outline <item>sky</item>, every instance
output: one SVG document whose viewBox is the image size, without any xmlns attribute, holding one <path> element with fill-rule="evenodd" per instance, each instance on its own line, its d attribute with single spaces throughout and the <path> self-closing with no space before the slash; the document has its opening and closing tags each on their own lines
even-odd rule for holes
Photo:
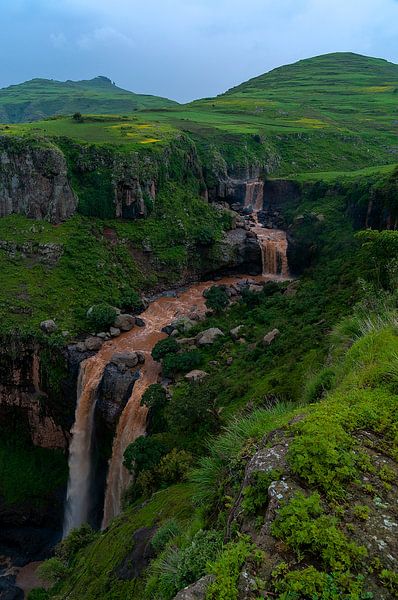
<svg viewBox="0 0 398 600">
<path fill-rule="evenodd" d="M 87 79 L 100 75 L 108 76 L 119 86 L 136 92 L 160 95 L 183 102 L 197 98 L 214 96 L 231 87 L 278 66 L 304 58 L 330 52 L 347 51 L 384 58 L 398 63 L 398 0 L 0 0 L 2 32 L 0 40 L 0 88 L 37 77 L 62 80 L 71 79 Z"/>
</svg>

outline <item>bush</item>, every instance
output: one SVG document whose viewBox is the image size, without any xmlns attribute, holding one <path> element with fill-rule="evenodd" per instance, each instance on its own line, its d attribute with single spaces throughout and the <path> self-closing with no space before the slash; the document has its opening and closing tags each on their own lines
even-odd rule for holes
<svg viewBox="0 0 398 600">
<path fill-rule="evenodd" d="M 166 448 L 163 443 L 152 437 L 148 437 L 140 436 L 132 443 L 127 447 L 124 453 L 124 459 L 123 463 L 126 468 L 137 477 L 141 471 L 148 470 L 157 465 L 162 457 L 166 452 Z"/>
<path fill-rule="evenodd" d="M 268 504 L 268 488 L 272 482 L 280 479 L 281 473 L 273 469 L 271 471 L 265 472 L 255 472 L 251 477 L 251 484 L 246 487 L 243 491 L 244 498 L 242 502 L 242 508 L 247 515 L 255 515 Z"/>
<path fill-rule="evenodd" d="M 171 452 L 162 457 L 159 464 L 156 469 L 156 473 L 160 481 L 164 484 L 170 485 L 170 484 L 186 480 L 188 474 L 191 469 L 193 461 L 193 457 L 190 453 L 183 450 L 178 450 L 174 447 Z"/>
<path fill-rule="evenodd" d="M 53 557 L 44 562 L 38 567 L 37 572 L 39 578 L 43 581 L 51 584 L 55 584 L 64 579 L 69 574 L 69 570 L 65 563 L 58 558 L 57 557 Z"/>
<path fill-rule="evenodd" d="M 181 529 L 178 523 L 174 519 L 170 519 L 163 524 L 156 532 L 151 540 L 151 544 L 155 551 L 160 554 L 173 538 L 177 537 L 181 533 Z"/>
<path fill-rule="evenodd" d="M 108 329 L 114 322 L 117 316 L 115 308 L 105 303 L 92 306 L 88 311 L 87 316 L 90 326 L 95 329 L 96 332 Z"/>
<path fill-rule="evenodd" d="M 96 534 L 90 525 L 84 524 L 78 528 L 72 530 L 66 538 L 59 543 L 56 548 L 56 556 L 66 564 L 70 564 L 78 552 L 83 548 L 90 544 L 95 538 Z"/>
<path fill-rule="evenodd" d="M 194 350 L 190 352 L 184 352 L 180 354 L 170 354 L 165 357 L 163 363 L 163 374 L 167 377 L 174 377 L 178 373 L 186 373 L 201 366 L 203 358 L 201 352 L 198 350 Z"/>
<path fill-rule="evenodd" d="M 131 289 L 127 289 L 121 293 L 120 302 L 120 306 L 125 310 L 131 312 L 135 312 L 139 311 L 143 309 L 143 303 L 141 298 L 137 292 Z"/>
<path fill-rule="evenodd" d="M 323 368 L 319 373 L 309 380 L 305 390 L 304 399 L 306 402 L 311 403 L 319 401 L 326 393 L 332 389 L 335 378 L 335 373 L 333 369 L 329 368 Z"/>
<path fill-rule="evenodd" d="M 216 577 L 215 581 L 211 583 L 207 591 L 206 600 L 237 600 L 239 595 L 238 584 L 241 568 L 247 558 L 250 554 L 252 548 L 246 539 L 241 539 L 236 543 L 232 542 L 227 545 L 219 558 L 211 567 L 211 571 Z"/>
<path fill-rule="evenodd" d="M 216 312 L 220 312 L 226 308 L 229 304 L 229 298 L 225 286 L 213 286 L 204 292 L 204 296 L 206 299 L 206 304 L 205 302 L 207 308 Z"/>
<path fill-rule="evenodd" d="M 205 436 L 218 431 L 220 427 L 220 411 L 217 405 L 217 398 L 216 393 L 208 383 L 204 382 L 200 385 L 192 385 L 184 384 L 177 387 L 174 391 L 166 410 L 166 417 L 169 431 L 174 434 L 179 435 L 184 434 L 186 439 L 196 435 L 203 444 Z"/>
<path fill-rule="evenodd" d="M 179 346 L 177 342 L 174 338 L 169 337 L 160 341 L 153 347 L 151 355 L 155 361 L 159 361 L 169 354 L 174 354 L 178 352 Z"/>
<path fill-rule="evenodd" d="M 201 577 L 206 574 L 208 563 L 215 560 L 217 556 L 222 550 L 222 536 L 220 532 L 210 530 L 206 531 L 200 530 L 195 534 L 190 545 L 183 549 L 180 554 L 176 578 L 176 585 L 178 590 L 183 588 L 196 581 Z"/>
<path fill-rule="evenodd" d="M 367 554 L 366 549 L 349 541 L 337 526 L 337 519 L 324 513 L 321 504 L 319 494 L 315 493 L 308 497 L 298 494 L 286 505 L 280 509 L 276 518 L 272 525 L 272 534 L 283 541 L 294 550 L 299 560 L 303 560 L 307 553 L 319 558 L 326 568 L 341 571 L 348 571 L 353 565 Z"/>
<path fill-rule="evenodd" d="M 43 588 L 38 588 L 31 590 L 28 595 L 28 600 L 49 600 L 50 596 L 48 592 Z"/>
<path fill-rule="evenodd" d="M 158 433 L 164 431 L 166 427 L 166 421 L 164 415 L 164 409 L 168 401 L 166 391 L 161 384 L 151 384 L 144 393 L 141 400 L 141 406 L 147 406 L 149 410 L 147 430 L 149 434 Z"/>
</svg>

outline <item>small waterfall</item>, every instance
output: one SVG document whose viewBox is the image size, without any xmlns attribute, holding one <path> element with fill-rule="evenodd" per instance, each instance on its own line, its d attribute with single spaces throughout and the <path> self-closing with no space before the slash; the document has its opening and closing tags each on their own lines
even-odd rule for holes
<svg viewBox="0 0 398 600">
<path fill-rule="evenodd" d="M 121 511 L 122 497 L 124 491 L 127 487 L 131 480 L 131 475 L 123 465 L 123 457 L 127 446 L 146 433 L 147 408 L 141 405 L 141 398 L 148 387 L 157 381 L 161 366 L 148 355 L 144 366 L 141 371 L 140 379 L 135 383 L 131 397 L 119 421 L 113 445 L 107 480 L 103 519 L 101 528 L 105 529 L 109 524 L 112 518 L 118 515 Z"/>
<path fill-rule="evenodd" d="M 78 380 L 77 391 L 78 400 L 75 415 L 75 421 L 72 431 L 72 438 L 69 451 L 69 475 L 63 533 L 64 538 L 73 529 L 88 521 L 90 502 L 91 470 L 91 455 L 96 392 L 103 372 L 104 365 L 94 357 L 81 363 Z"/>
<path fill-rule="evenodd" d="M 263 207 L 264 189 L 264 182 L 259 180 L 249 181 L 246 184 L 246 189 L 244 203 L 244 208 L 252 208 L 256 212 L 260 211 Z"/>
<path fill-rule="evenodd" d="M 283 278 L 289 278 L 289 273 L 287 255 L 287 240 L 286 233 L 281 230 L 264 228 L 258 221 L 257 214 L 263 209 L 264 199 L 264 181 L 255 180 L 246 182 L 246 191 L 244 207 L 253 209 L 254 223 L 251 229 L 255 233 L 261 247 L 262 259 L 262 272 L 263 276 L 279 276 Z"/>
</svg>

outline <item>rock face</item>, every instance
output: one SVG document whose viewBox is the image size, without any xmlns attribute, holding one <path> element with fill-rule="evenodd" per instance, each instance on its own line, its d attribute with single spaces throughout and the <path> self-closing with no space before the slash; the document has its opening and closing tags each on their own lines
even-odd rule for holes
<svg viewBox="0 0 398 600">
<path fill-rule="evenodd" d="M 135 382 L 139 377 L 139 372 L 134 372 L 127 368 L 120 362 L 116 364 L 112 362 L 106 366 L 100 383 L 98 389 L 98 398 L 96 406 L 96 418 L 100 417 L 103 422 L 111 429 L 114 427 L 121 413 L 129 400 Z"/>
<path fill-rule="evenodd" d="M 66 160 L 62 153 L 55 145 L 42 143 L 35 145 L 24 140 L 0 136 L 0 217 L 15 213 L 21 214 L 34 219 L 46 219 L 53 223 L 59 223 L 69 218 L 75 212 L 77 205 L 77 199 L 68 181 Z"/>
<path fill-rule="evenodd" d="M 204 380 L 208 375 L 208 373 L 202 370 L 194 370 L 192 371 L 191 371 L 185 375 L 185 379 L 189 382 L 193 383 L 197 383 Z"/>
</svg>

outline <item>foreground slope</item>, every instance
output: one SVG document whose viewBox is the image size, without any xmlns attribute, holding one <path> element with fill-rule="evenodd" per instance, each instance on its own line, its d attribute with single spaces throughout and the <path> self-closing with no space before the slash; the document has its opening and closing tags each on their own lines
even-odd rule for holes
<svg viewBox="0 0 398 600">
<path fill-rule="evenodd" d="M 119 88 L 107 77 L 99 76 L 90 80 L 61 82 L 61 81 L 42 79 L 34 79 L 17 85 L 13 85 L 0 90 L 0 122 L 11 123 L 33 121 L 58 114 L 72 114 L 76 112 L 99 114 L 129 113 L 146 108 L 161 108 L 171 106 L 176 103 L 168 99 L 149 95 L 138 94 Z"/>
</svg>

